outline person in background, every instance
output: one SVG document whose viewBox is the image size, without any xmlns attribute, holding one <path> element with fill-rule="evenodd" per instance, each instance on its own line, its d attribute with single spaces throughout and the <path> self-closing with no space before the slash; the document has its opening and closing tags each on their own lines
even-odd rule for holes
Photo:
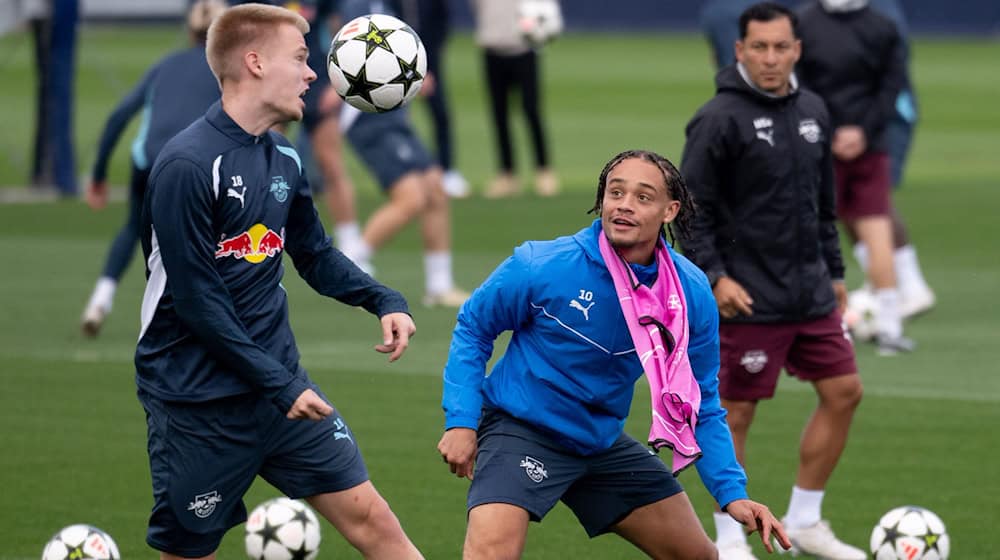
<svg viewBox="0 0 1000 560">
<path fill-rule="evenodd" d="M 914 350 L 916 344 L 904 335 L 901 300 L 893 254 L 893 243 L 890 162 L 887 152 L 885 131 L 894 113 L 899 94 L 906 86 L 906 70 L 903 57 L 902 39 L 891 20 L 868 7 L 867 0 L 822 0 L 808 3 L 798 10 L 803 51 L 796 71 L 804 86 L 818 93 L 826 103 L 834 126 L 831 145 L 837 189 L 837 212 L 852 240 L 864 244 L 867 260 L 867 278 L 874 291 L 877 304 L 875 340 L 879 355 L 887 356 Z"/>
<path fill-rule="evenodd" d="M 519 92 L 532 143 L 535 168 L 535 192 L 542 196 L 555 196 L 559 191 L 559 181 L 550 164 L 550 154 L 542 112 L 539 51 L 520 31 L 518 19 L 519 2 L 507 0 L 475 0 L 476 42 L 483 50 L 486 81 L 489 95 L 492 122 L 499 159 L 499 172 L 486 188 L 484 195 L 489 198 L 507 197 L 520 193 L 520 184 L 516 176 L 509 118 L 510 93 L 515 90 Z"/>
<path fill-rule="evenodd" d="M 138 133 L 131 146 L 131 171 L 128 195 L 128 212 L 126 220 L 113 241 L 105 261 L 104 267 L 81 316 L 81 329 L 86 336 L 96 337 L 112 309 L 117 287 L 133 256 L 139 239 L 139 223 L 150 170 L 158 154 L 168 140 L 204 114 L 210 105 L 219 99 L 219 86 L 208 65 L 205 54 L 207 31 L 212 20 L 225 10 L 226 4 L 221 0 L 199 0 L 188 7 L 187 28 L 191 46 L 169 54 L 153 65 L 127 95 L 122 99 L 109 116 L 103 130 L 85 198 L 90 208 L 101 209 L 106 205 L 108 197 L 107 168 L 115 147 L 130 120 L 141 111 L 142 119 Z"/>
</svg>

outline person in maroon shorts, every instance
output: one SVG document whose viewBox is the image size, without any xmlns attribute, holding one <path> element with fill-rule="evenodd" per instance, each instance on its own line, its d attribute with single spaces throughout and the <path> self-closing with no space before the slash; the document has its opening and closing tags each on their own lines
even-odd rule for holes
<svg viewBox="0 0 1000 560">
<path fill-rule="evenodd" d="M 853 415 L 863 395 L 853 347 L 840 315 L 846 303 L 843 262 L 837 233 L 831 142 L 834 128 L 822 98 L 799 86 L 793 70 L 800 53 L 793 13 L 779 4 L 767 2 L 749 7 L 740 18 L 740 39 L 735 45 L 737 64 L 721 69 L 716 77 L 717 95 L 698 110 L 688 125 L 681 171 L 693 194 L 697 210 L 690 233 L 681 239 L 686 256 L 707 273 L 719 308 L 721 349 L 720 391 L 739 462 L 745 466 L 747 436 L 759 401 L 773 397 L 781 369 L 813 385 L 819 404 L 806 425 L 800 444 L 800 461 L 785 522 L 795 551 L 826 558 L 865 560 L 864 551 L 838 540 L 820 514 L 824 490 L 845 446 Z M 717 513 L 715 521 L 720 560 L 753 560 L 753 554 L 740 527 Z"/>
<path fill-rule="evenodd" d="M 891 20 L 868 6 L 868 0 L 814 0 L 798 8 L 802 51 L 797 71 L 804 85 L 819 94 L 828 106 L 833 126 L 831 149 L 834 156 L 837 191 L 837 211 L 851 237 L 864 247 L 868 281 L 874 293 L 877 305 L 875 336 L 879 355 L 888 356 L 914 350 L 916 343 L 903 335 L 903 305 L 895 268 L 891 190 L 892 180 L 886 131 L 896 112 L 896 101 L 907 84 L 905 60 L 905 43 Z"/>
</svg>

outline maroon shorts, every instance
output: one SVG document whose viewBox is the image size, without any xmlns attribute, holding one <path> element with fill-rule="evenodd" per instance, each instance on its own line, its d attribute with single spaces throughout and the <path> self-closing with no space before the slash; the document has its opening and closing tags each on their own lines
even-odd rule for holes
<svg viewBox="0 0 1000 560">
<path fill-rule="evenodd" d="M 813 381 L 857 372 L 853 345 L 839 312 L 835 310 L 823 318 L 800 322 L 756 324 L 752 323 L 724 323 L 720 325 L 721 353 L 721 364 L 719 376 L 721 397 L 728 400 L 751 401 L 770 398 L 774 395 L 781 368 L 802 380 Z"/>
<path fill-rule="evenodd" d="M 845 162 L 834 159 L 834 172 L 836 187 L 837 213 L 841 220 L 848 221 L 871 216 L 889 216 L 891 208 L 891 187 L 890 160 L 885 152 L 867 152 L 854 160 Z"/>
</svg>

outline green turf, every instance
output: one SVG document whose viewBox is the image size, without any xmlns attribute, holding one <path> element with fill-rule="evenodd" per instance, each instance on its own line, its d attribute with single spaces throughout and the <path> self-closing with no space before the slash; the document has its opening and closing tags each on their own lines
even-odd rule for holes
<svg viewBox="0 0 1000 560">
<path fill-rule="evenodd" d="M 867 392 L 846 452 L 830 485 L 824 511 L 844 539 L 863 546 L 880 514 L 895 506 L 913 502 L 936 511 L 949 526 L 956 558 L 988 558 L 996 556 L 998 429 L 1000 425 L 1000 333 L 995 294 L 1000 282 L 1000 258 L 992 242 L 998 235 L 1000 115 L 995 106 L 1000 77 L 995 71 L 997 46 L 990 42 L 924 39 L 915 44 L 915 74 L 924 112 L 907 183 L 897 200 L 909 223 L 928 277 L 938 294 L 939 308 L 908 326 L 921 348 L 914 355 L 880 360 L 869 346 L 859 347 L 859 360 Z M 4 255 L 0 303 L 0 472 L 4 507 L 0 509 L 1 559 L 37 558 L 46 539 L 61 526 L 84 521 L 109 530 L 127 558 L 153 558 L 143 539 L 150 498 L 142 412 L 135 398 L 131 367 L 143 281 L 138 259 L 123 282 L 112 318 L 98 341 L 83 340 L 76 321 L 101 265 L 108 241 L 125 214 L 120 203 L 97 215 L 75 201 L 50 204 L 0 206 L 0 254 Z M 456 278 L 472 288 L 520 241 L 573 232 L 586 224 L 596 176 L 609 155 L 629 147 L 649 147 L 678 158 L 686 119 L 711 92 L 707 50 L 700 38 L 684 35 L 605 35 L 568 35 L 545 52 L 546 98 L 555 164 L 569 191 L 559 199 L 465 200 L 453 203 Z M 358 437 L 374 480 L 428 558 L 458 558 L 463 539 L 465 482 L 449 475 L 434 449 L 441 430 L 440 379 L 454 313 L 414 307 L 418 335 L 403 361 L 390 365 L 370 348 L 379 337 L 375 320 L 312 293 L 290 268 L 287 280 L 293 322 L 306 366 L 342 410 Z M 88 166 L 102 121 L 115 101 L 160 53 L 181 43 L 181 35 L 172 28 L 85 28 L 81 35 L 77 125 L 82 168 Z M 798 435 L 815 401 L 807 386 L 785 379 L 776 398 L 760 408 L 749 445 L 750 492 L 781 514 L 794 476 Z M 493 161 L 478 55 L 467 36 L 457 36 L 448 55 L 460 167 L 478 186 L 490 177 Z M 22 34 L 0 38 L 0 114 L 5 130 L 0 139 L 0 185 L 24 184 L 31 116 L 30 46 Z M 634 558 L 640 555 L 613 536 L 589 541 L 570 513 L 560 505 L 543 524 L 532 526 L 525 558 Z M 381 279 L 419 302 L 422 274 L 416 232 L 411 228 L 375 259 Z M 640 438 L 648 429 L 648 393 L 640 383 L 629 431 Z M 703 520 L 710 522 L 711 503 L 693 472 L 681 476 Z M 321 558 L 358 558 L 327 525 Z M 364 213 L 380 200 L 373 185 L 351 159 Z M 236 528 L 225 540 L 219 558 L 241 558 L 241 532 Z M 119 148 L 110 173 L 113 183 L 125 182 L 127 150 Z M 262 482 L 246 497 L 250 506 L 276 493 Z M 523 178 L 530 179 L 522 122 L 517 119 Z"/>
</svg>

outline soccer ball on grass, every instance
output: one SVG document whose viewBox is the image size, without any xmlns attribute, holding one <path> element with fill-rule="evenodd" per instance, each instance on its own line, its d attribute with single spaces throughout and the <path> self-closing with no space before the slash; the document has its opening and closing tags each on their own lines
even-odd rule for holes
<svg viewBox="0 0 1000 560">
<path fill-rule="evenodd" d="M 269 500 L 259 505 L 250 513 L 246 525 L 245 547 L 248 557 L 254 560 L 311 560 L 317 557 L 321 538 L 320 527 L 316 516 L 310 508 L 302 502 L 283 497 Z"/>
<path fill-rule="evenodd" d="M 844 313 L 843 319 L 853 338 L 860 342 L 868 342 L 874 340 L 877 333 L 877 302 L 875 296 L 870 290 L 863 288 L 849 292 L 847 308 Z"/>
<path fill-rule="evenodd" d="M 397 18 L 383 14 L 372 14 L 353 19 L 341 28 L 333 38 L 328 56 L 328 72 L 331 82 L 337 93 L 351 105 L 365 112 L 386 112 L 400 107 L 410 102 L 419 92 L 427 72 L 427 57 L 423 44 L 414 30 Z"/>
<path fill-rule="evenodd" d="M 42 560 L 121 560 L 117 545 L 107 533 L 95 527 L 84 524 L 75 524 L 66 527 L 57 532 L 48 542 L 42 552 Z"/>
<path fill-rule="evenodd" d="M 926 509 L 916 506 L 903 506 L 892 509 L 883 516 L 873 530 L 870 541 L 871 552 L 875 560 L 947 560 L 950 550 L 950 540 L 943 523 L 937 515 Z"/>
</svg>

